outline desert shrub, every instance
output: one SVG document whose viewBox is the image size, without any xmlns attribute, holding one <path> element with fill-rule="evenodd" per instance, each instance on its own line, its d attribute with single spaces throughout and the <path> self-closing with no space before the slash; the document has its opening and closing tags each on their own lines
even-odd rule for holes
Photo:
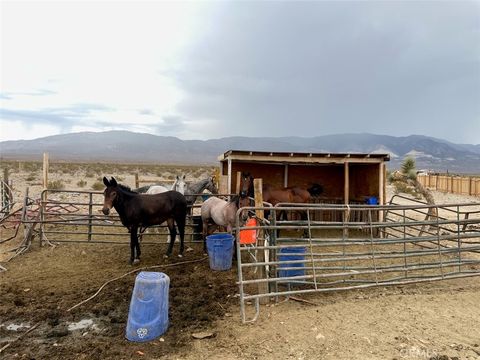
<svg viewBox="0 0 480 360">
<path fill-rule="evenodd" d="M 23 167 L 25 171 L 28 171 L 33 172 L 41 170 L 43 166 L 43 164 L 39 162 L 24 162 Z"/>
<path fill-rule="evenodd" d="M 77 182 L 77 186 L 82 188 L 86 186 L 87 182 L 86 181 L 82 179 L 83 180 L 80 180 Z"/>
<path fill-rule="evenodd" d="M 32 182 L 36 180 L 37 180 L 37 174 L 33 173 L 32 173 L 30 174 L 29 174 L 25 180 L 28 182 Z"/>
<path fill-rule="evenodd" d="M 48 189 L 59 190 L 64 189 L 65 187 L 64 183 L 60 180 L 55 180 L 53 181 L 49 181 L 48 184 Z"/>
<path fill-rule="evenodd" d="M 104 186 L 103 182 L 98 181 L 96 182 L 92 185 L 92 189 L 96 191 L 100 191 L 104 189 L 105 188 L 105 184 Z"/>
<path fill-rule="evenodd" d="M 85 175 L 86 177 L 91 178 L 95 177 L 96 174 L 90 169 L 87 169 Z"/>
</svg>

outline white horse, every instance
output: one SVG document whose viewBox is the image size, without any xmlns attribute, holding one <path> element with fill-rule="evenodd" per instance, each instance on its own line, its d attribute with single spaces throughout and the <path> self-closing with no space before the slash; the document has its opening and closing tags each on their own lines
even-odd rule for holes
<svg viewBox="0 0 480 360">
<path fill-rule="evenodd" d="M 185 194 L 186 183 L 185 182 L 185 176 L 184 174 L 181 178 L 177 175 L 174 183 L 170 189 L 164 186 L 160 185 L 154 185 L 150 186 L 146 192 L 146 194 L 156 194 L 165 192 L 170 190 L 174 190 L 180 192 L 181 194 Z"/>
</svg>

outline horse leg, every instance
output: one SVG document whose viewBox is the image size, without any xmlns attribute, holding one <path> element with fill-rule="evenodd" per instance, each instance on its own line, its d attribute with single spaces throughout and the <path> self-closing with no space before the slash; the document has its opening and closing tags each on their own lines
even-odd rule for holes
<svg viewBox="0 0 480 360">
<path fill-rule="evenodd" d="M 174 243 L 176 238 L 176 230 L 174 220 L 173 218 L 169 218 L 167 221 L 167 225 L 169 230 L 170 236 L 170 242 L 168 246 L 167 253 L 166 251 L 165 257 L 169 257 L 171 255 L 173 248 Z"/>
<path fill-rule="evenodd" d="M 208 219 L 202 219 L 202 228 L 203 246 L 203 250 L 205 255 L 207 253 L 206 244 L 206 237 L 208 234 L 208 228 L 209 224 Z"/>
<path fill-rule="evenodd" d="M 134 226 L 132 226 L 130 230 L 131 239 L 130 240 L 131 255 L 130 262 L 133 266 L 134 265 L 140 262 L 139 255 L 140 257 L 140 246 L 138 240 L 138 227 Z"/>
</svg>

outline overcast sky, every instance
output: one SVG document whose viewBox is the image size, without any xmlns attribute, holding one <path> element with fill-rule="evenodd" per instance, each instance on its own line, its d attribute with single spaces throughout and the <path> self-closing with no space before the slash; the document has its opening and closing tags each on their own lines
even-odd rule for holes
<svg viewBox="0 0 480 360">
<path fill-rule="evenodd" d="M 190 139 L 207 139 L 230 136 L 316 136 L 329 134 L 365 132 L 401 136 L 416 134 L 433 136 L 460 143 L 480 144 L 480 1 L 267 1 L 208 1 L 196 2 L 82 1 L 26 2 L 1 0 L 1 19 L 0 141 L 35 138 L 70 132 L 120 129 Z"/>
</svg>

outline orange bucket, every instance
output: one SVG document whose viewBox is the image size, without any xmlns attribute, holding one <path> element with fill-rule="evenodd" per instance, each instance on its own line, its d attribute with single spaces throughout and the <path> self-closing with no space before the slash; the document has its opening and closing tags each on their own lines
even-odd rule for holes
<svg viewBox="0 0 480 360">
<path fill-rule="evenodd" d="M 240 244 L 244 245 L 251 244 L 255 244 L 256 242 L 256 229 L 245 229 L 240 231 Z M 257 223 L 255 218 L 251 218 L 246 222 L 245 226 L 248 227 L 253 227 L 257 226 Z"/>
</svg>

